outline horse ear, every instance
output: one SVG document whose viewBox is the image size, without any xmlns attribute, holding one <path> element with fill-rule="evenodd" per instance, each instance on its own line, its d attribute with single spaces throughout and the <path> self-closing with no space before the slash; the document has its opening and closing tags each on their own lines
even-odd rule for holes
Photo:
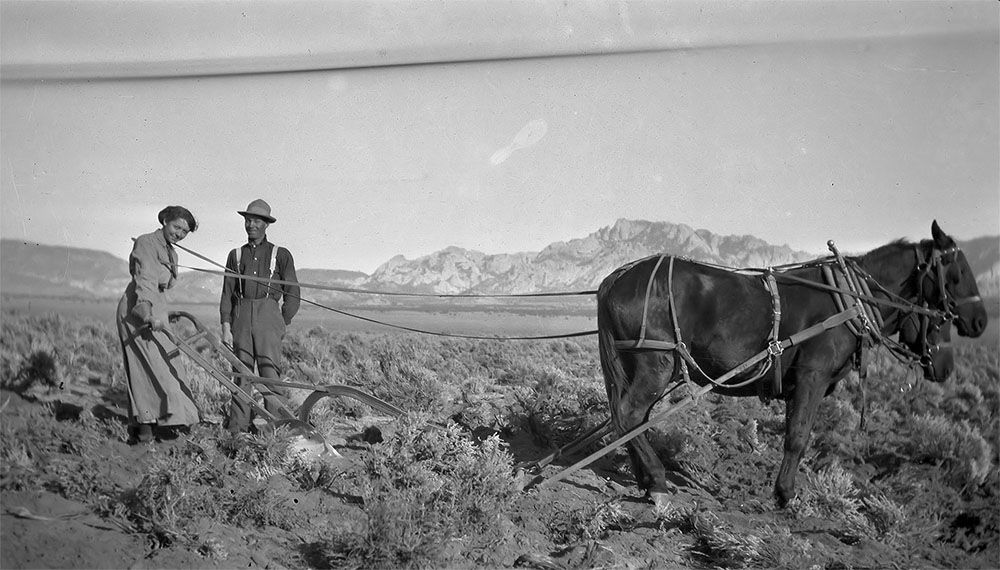
<svg viewBox="0 0 1000 570">
<path fill-rule="evenodd" d="M 939 226 L 936 220 L 934 220 L 931 227 L 932 235 L 935 245 L 940 249 L 945 249 L 949 247 L 954 243 L 951 237 L 944 233 Z"/>
</svg>

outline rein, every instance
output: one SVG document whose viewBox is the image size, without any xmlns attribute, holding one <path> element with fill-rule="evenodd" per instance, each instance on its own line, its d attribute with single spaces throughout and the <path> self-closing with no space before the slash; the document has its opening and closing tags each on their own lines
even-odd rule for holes
<svg viewBox="0 0 1000 570">
<path fill-rule="evenodd" d="M 571 338 L 586 336 L 597 334 L 596 330 L 550 335 L 497 337 L 493 336 L 465 335 L 453 333 L 446 333 L 415 328 L 390 323 L 352 313 L 338 309 L 289 293 L 285 293 L 306 303 L 338 314 L 367 322 L 410 332 L 450 338 L 457 338 L 477 340 L 549 340 Z M 343 291 L 347 289 L 322 286 L 309 286 L 300 283 L 238 274 L 202 255 L 178 244 L 173 245 L 211 264 L 221 267 L 226 271 L 217 271 L 183 266 L 179 266 L 208 273 L 248 280 L 274 285 L 290 285 L 309 288 Z M 357 292 L 388 295 L 399 295 L 429 297 L 449 297 L 449 295 L 414 294 L 381 292 L 377 293 L 363 290 L 352 290 L 349 292 Z M 507 297 L 524 296 L 548 296 L 584 294 L 588 292 L 566 293 L 507 295 L 502 295 Z M 463 295 L 467 297 L 476 297 L 479 295 Z M 483 295 L 480 297 L 495 297 L 490 295 Z"/>
<path fill-rule="evenodd" d="M 281 285 L 293 285 L 308 289 L 325 290 L 338 292 L 390 296 L 449 298 L 520 298 L 594 295 L 598 292 L 595 290 L 564 292 L 525 293 L 517 294 L 446 294 L 398 292 L 361 289 L 326 285 L 284 281 L 275 279 L 269 280 L 235 273 L 215 261 L 179 244 L 172 244 L 176 247 L 222 269 L 222 271 L 179 265 L 178 267 L 221 276 L 275 283 Z"/>
</svg>

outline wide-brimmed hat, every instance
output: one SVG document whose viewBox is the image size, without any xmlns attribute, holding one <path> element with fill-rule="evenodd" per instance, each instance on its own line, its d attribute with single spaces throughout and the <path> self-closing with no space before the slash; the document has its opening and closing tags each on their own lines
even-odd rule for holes
<svg viewBox="0 0 1000 570">
<path fill-rule="evenodd" d="M 256 199 L 248 205 L 245 211 L 238 211 L 239 214 L 245 217 L 248 216 L 252 216 L 260 218 L 270 223 L 276 222 L 276 219 L 270 215 L 271 209 L 268 203 L 262 199 Z"/>
</svg>

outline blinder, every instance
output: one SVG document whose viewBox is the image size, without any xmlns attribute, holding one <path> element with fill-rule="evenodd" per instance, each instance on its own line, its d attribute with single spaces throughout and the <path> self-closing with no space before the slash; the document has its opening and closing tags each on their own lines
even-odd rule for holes
<svg viewBox="0 0 1000 570">
<path fill-rule="evenodd" d="M 929 303 L 924 292 L 924 283 L 928 280 L 936 282 L 941 310 L 945 311 L 945 320 L 953 320 L 957 317 L 955 312 L 959 306 L 971 303 L 981 302 L 981 297 L 977 295 L 959 298 L 952 298 L 947 289 L 945 275 L 947 266 L 956 261 L 960 248 L 956 245 L 943 250 L 933 248 L 927 261 L 923 261 L 923 254 L 918 244 L 915 248 L 918 261 L 917 268 L 917 277 L 918 299 L 924 302 L 925 306 Z M 948 255 L 952 256 L 950 260 L 945 259 Z"/>
<path fill-rule="evenodd" d="M 934 368 L 934 358 L 937 353 L 951 345 L 950 341 L 943 340 L 940 333 L 943 326 L 951 326 L 946 320 L 932 322 L 931 317 L 925 314 L 922 314 L 918 317 L 920 326 L 919 335 L 919 340 L 920 346 L 919 353 L 919 363 L 926 370 L 937 372 Z M 933 335 L 935 342 L 931 341 L 932 333 L 939 333 Z"/>
</svg>

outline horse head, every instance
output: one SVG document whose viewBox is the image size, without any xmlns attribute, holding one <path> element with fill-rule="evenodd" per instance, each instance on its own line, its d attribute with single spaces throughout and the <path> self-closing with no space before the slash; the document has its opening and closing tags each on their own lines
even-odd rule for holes
<svg viewBox="0 0 1000 570">
<path fill-rule="evenodd" d="M 981 298 L 974 275 L 965 256 L 953 238 L 944 233 L 935 220 L 932 224 L 932 237 L 928 259 L 920 262 L 918 268 L 917 285 L 922 302 L 946 312 L 954 321 L 959 335 L 969 337 L 978 337 L 985 331 L 988 319 L 986 308 Z"/>
<path fill-rule="evenodd" d="M 922 315 L 910 314 L 901 324 L 899 332 L 899 342 L 917 356 L 925 380 L 936 382 L 943 382 L 949 378 L 954 368 L 954 350 L 951 344 L 951 324 L 946 320 Z"/>
</svg>

